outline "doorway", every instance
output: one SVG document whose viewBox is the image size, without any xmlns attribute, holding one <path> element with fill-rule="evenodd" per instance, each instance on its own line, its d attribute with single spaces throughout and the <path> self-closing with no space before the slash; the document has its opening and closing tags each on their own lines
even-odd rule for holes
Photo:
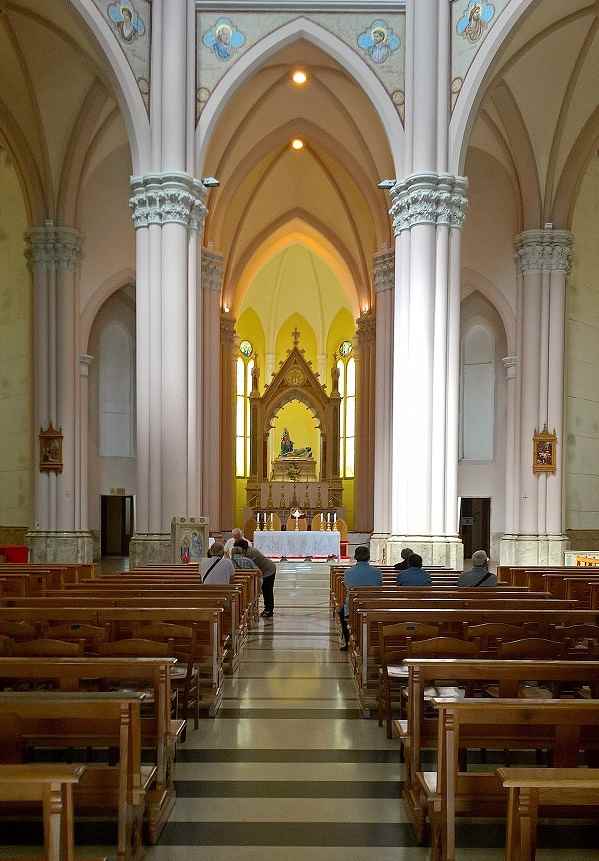
<svg viewBox="0 0 599 861">
<path fill-rule="evenodd" d="M 487 555 L 490 555 L 490 538 L 491 504 L 490 498 L 462 498 L 460 509 L 460 536 L 464 546 L 464 558 L 471 558 L 474 551 L 482 549 L 486 551 Z"/>
<path fill-rule="evenodd" d="M 129 544 L 134 532 L 134 513 L 133 496 L 102 495 L 101 500 L 101 556 L 129 556 Z"/>
</svg>

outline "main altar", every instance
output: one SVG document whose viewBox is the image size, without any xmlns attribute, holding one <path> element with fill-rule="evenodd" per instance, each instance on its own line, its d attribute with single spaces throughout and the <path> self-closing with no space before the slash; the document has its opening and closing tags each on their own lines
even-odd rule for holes
<svg viewBox="0 0 599 861">
<path fill-rule="evenodd" d="M 276 514 L 284 524 L 294 509 L 302 508 L 308 522 L 316 515 L 342 515 L 343 489 L 340 473 L 339 431 L 341 399 L 338 384 L 339 377 L 336 366 L 332 370 L 330 395 L 299 344 L 299 331 L 292 332 L 293 345 L 261 395 L 258 386 L 258 373 L 254 370 L 250 400 L 250 473 L 246 488 L 247 507 L 256 517 L 259 513 Z M 286 427 L 279 439 L 273 439 L 276 419 L 280 411 L 292 401 L 298 401 L 306 407 L 312 415 L 319 433 L 319 450 L 315 452 L 310 446 L 296 447 Z"/>
</svg>

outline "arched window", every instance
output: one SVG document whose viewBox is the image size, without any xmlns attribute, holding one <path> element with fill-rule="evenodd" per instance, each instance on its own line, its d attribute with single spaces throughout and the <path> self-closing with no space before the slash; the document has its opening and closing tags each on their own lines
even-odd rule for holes
<svg viewBox="0 0 599 861">
<path fill-rule="evenodd" d="M 240 354 L 236 361 L 236 477 L 241 478 L 249 477 L 250 468 L 250 395 L 252 387 L 252 372 L 254 367 L 253 346 L 249 341 L 245 340 L 240 343 Z"/>
<path fill-rule="evenodd" d="M 341 398 L 340 421 L 340 475 L 345 478 L 355 478 L 355 428 L 356 406 L 356 370 L 355 359 L 352 355 L 352 346 L 351 341 L 343 341 L 339 347 L 337 366 L 339 373 L 339 390 Z"/>
<path fill-rule="evenodd" d="M 99 455 L 105 457 L 119 457 L 130 458 L 135 456 L 134 373 L 133 339 L 127 328 L 118 321 L 111 321 L 101 332 L 99 346 Z"/>
<path fill-rule="evenodd" d="M 495 389 L 495 345 L 493 336 L 486 327 L 478 324 L 468 330 L 463 340 L 462 383 L 461 459 L 471 461 L 493 461 L 494 453 Z"/>
</svg>

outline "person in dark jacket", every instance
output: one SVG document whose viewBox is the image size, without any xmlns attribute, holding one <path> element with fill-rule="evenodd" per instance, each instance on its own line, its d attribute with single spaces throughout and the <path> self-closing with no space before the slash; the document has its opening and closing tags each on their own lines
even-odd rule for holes
<svg viewBox="0 0 599 861">
<path fill-rule="evenodd" d="M 397 578 L 397 584 L 400 586 L 423 586 L 432 585 L 432 579 L 430 574 L 422 568 L 423 561 L 421 556 L 417 554 L 412 554 L 408 560 L 408 568 L 400 572 Z"/>
<path fill-rule="evenodd" d="M 410 548 L 405 548 L 401 550 L 401 561 L 395 564 L 394 569 L 400 571 L 407 570 L 409 567 L 409 563 L 408 561 L 413 554 L 413 550 Z"/>
</svg>

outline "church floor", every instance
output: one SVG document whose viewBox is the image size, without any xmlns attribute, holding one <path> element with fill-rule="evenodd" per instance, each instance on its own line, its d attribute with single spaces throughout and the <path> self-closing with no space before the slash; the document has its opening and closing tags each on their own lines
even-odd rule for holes
<svg viewBox="0 0 599 861">
<path fill-rule="evenodd" d="M 328 610 L 328 566 L 280 564 L 275 592 L 276 612 L 273 621 L 265 622 L 251 635 L 237 678 L 226 678 L 224 707 L 216 720 L 202 720 L 199 727 L 178 750 L 176 769 L 177 803 L 159 845 L 148 849 L 145 861 L 264 861 L 366 861 L 426 861 L 430 849 L 416 846 L 400 795 L 403 767 L 399 762 L 397 742 L 389 742 L 375 720 L 361 719 L 346 656 L 341 652 Z M 495 823 L 460 824 L 458 861 L 499 861 L 504 858 L 504 830 Z M 541 845 L 564 847 L 559 851 L 539 850 L 538 861 L 588 861 L 599 858 L 598 849 L 579 848 L 589 831 L 579 825 L 571 829 L 540 831 Z M 84 859 L 93 849 L 84 846 L 77 854 Z"/>
</svg>

